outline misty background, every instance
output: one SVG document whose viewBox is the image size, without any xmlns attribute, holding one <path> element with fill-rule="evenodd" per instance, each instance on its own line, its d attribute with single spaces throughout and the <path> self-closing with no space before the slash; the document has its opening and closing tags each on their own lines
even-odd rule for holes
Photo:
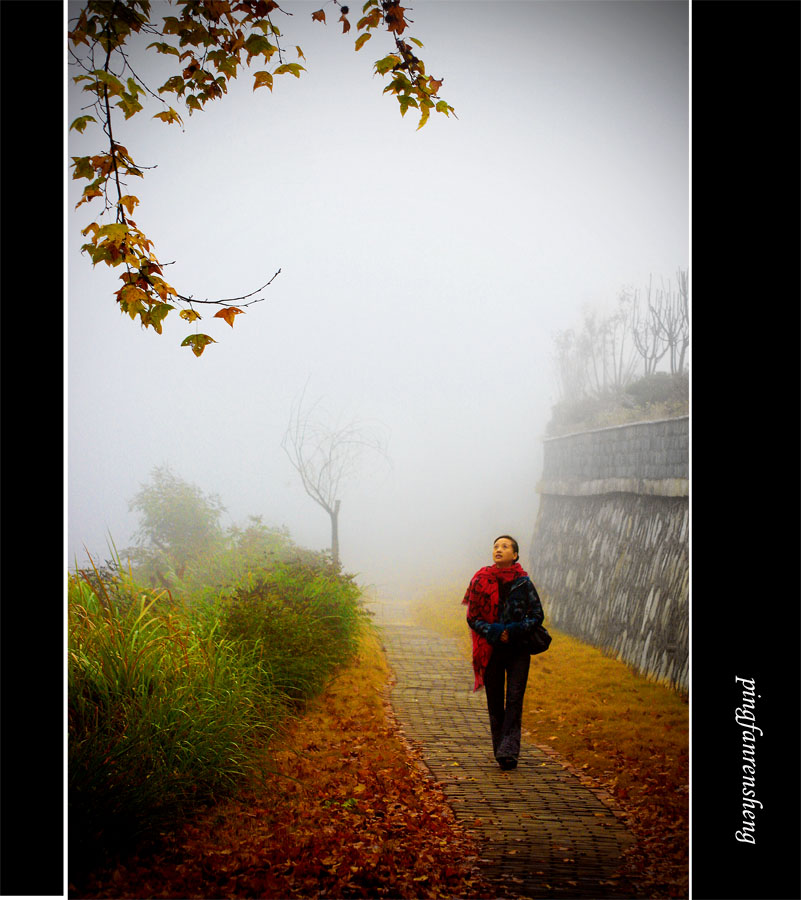
<svg viewBox="0 0 801 900">
<path fill-rule="evenodd" d="M 228 95 L 191 116 L 178 103 L 185 129 L 149 118 L 160 106 L 116 125 L 115 137 L 147 171 L 127 189 L 140 198 L 135 221 L 154 242 L 168 281 L 184 294 L 210 299 L 247 294 L 281 270 L 261 301 L 229 325 L 205 314 L 200 328 L 216 339 L 198 359 L 179 342 L 195 328 L 171 313 L 160 337 L 120 313 L 114 298 L 121 271 L 93 266 L 80 251 L 81 229 L 98 216 L 97 202 L 74 209 L 84 185 L 66 174 L 67 352 L 67 564 L 108 557 L 109 534 L 119 549 L 128 546 L 139 521 L 127 504 L 161 464 L 224 503 L 223 526 L 258 516 L 268 525 L 285 526 L 298 544 L 315 550 L 330 546 L 329 516 L 308 497 L 280 444 L 302 391 L 342 423 L 356 418 L 385 435 L 389 461 L 365 455 L 360 476 L 343 486 L 339 527 L 343 568 L 389 599 L 428 584 L 463 582 L 489 560 L 492 540 L 510 532 L 521 544 L 521 560 L 536 582 L 536 561 L 526 558 L 536 516 L 543 436 L 555 398 L 554 334 L 576 325 L 586 307 L 609 309 L 625 286 L 636 288 L 689 266 L 689 8 L 681 0 L 514 2 L 422 0 L 409 13 L 428 74 L 445 79 L 440 92 L 459 118 L 434 115 L 420 132 L 414 109 L 403 118 L 372 63 L 393 49 L 389 34 L 376 34 L 358 54 L 336 21 L 334 5 L 286 2 L 291 17 L 276 16 L 286 48 L 301 45 L 302 77 L 276 76 L 273 92 L 252 89 L 252 68 L 228 84 Z M 165 62 L 151 51 L 133 57 L 138 74 L 154 89 L 164 81 Z M 104 143 L 96 125 L 69 133 L 70 156 L 96 152 Z M 67 126 L 86 103 L 67 66 Z M 312 23 L 311 12 L 324 6 L 329 24 Z M 76 16 L 81 4 L 68 3 L 67 17 Z"/>
</svg>

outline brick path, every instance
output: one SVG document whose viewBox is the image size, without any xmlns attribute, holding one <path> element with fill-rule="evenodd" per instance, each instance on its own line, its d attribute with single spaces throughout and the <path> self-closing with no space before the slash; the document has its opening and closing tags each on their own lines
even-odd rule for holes
<svg viewBox="0 0 801 900">
<path fill-rule="evenodd" d="M 524 740 L 517 770 L 501 771 L 492 754 L 484 691 L 472 692 L 473 670 L 454 640 L 404 624 L 386 620 L 380 625 L 385 651 L 397 681 L 391 692 L 391 704 L 407 738 L 421 749 L 426 765 L 442 786 L 457 818 L 479 838 L 482 874 L 499 887 L 498 897 L 618 898 L 632 896 L 608 881 L 618 867 L 622 851 L 634 842 L 632 836 L 610 808 L 552 755 Z"/>
</svg>

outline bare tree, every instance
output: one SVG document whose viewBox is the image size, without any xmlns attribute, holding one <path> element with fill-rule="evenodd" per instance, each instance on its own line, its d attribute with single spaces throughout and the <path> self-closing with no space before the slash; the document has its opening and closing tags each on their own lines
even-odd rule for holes
<svg viewBox="0 0 801 900">
<path fill-rule="evenodd" d="M 605 338 L 604 333 L 605 329 L 603 321 L 599 324 L 596 312 L 584 311 L 583 328 L 579 335 L 578 344 L 579 355 L 583 358 L 585 369 L 591 392 L 596 395 L 602 394 L 604 383 L 603 359 L 605 350 L 603 346 Z"/>
<path fill-rule="evenodd" d="M 669 348 L 665 340 L 660 323 L 660 314 L 657 307 L 663 299 L 659 291 L 654 295 L 652 280 L 651 276 L 648 284 L 645 302 L 645 310 L 643 311 L 639 292 L 635 291 L 634 298 L 631 309 L 631 330 L 635 347 L 638 353 L 644 362 L 644 375 L 650 375 L 655 371 L 657 365 Z"/>
<path fill-rule="evenodd" d="M 556 334 L 554 339 L 555 345 L 555 356 L 554 358 L 557 386 L 560 401 L 573 401 L 586 395 L 586 369 L 585 362 L 574 331 L 567 329 Z"/>
<path fill-rule="evenodd" d="M 678 375 L 684 371 L 690 339 L 689 328 L 689 287 L 688 270 L 678 269 L 677 274 L 677 291 L 672 298 L 672 306 L 673 312 L 670 333 L 671 355 L 671 372 Z"/>
<path fill-rule="evenodd" d="M 281 445 L 298 474 L 306 494 L 328 513 L 331 524 L 331 552 L 334 565 L 340 567 L 340 552 L 338 522 L 341 503 L 340 490 L 343 484 L 358 471 L 360 461 L 365 451 L 375 452 L 387 460 L 386 442 L 379 434 L 371 432 L 364 423 L 354 420 L 344 424 L 327 425 L 318 400 L 304 410 L 305 388 L 300 399 L 292 408 L 290 420 Z"/>
<path fill-rule="evenodd" d="M 599 397 L 618 393 L 630 382 L 635 362 L 633 350 L 627 341 L 629 329 L 629 308 L 632 302 L 631 295 L 624 291 L 619 295 L 617 309 L 605 315 L 600 315 L 595 312 L 585 312 L 582 332 L 578 341 L 579 354 L 583 356 L 587 380 L 593 394 Z"/>
<path fill-rule="evenodd" d="M 631 381 L 634 376 L 634 367 L 637 361 L 635 348 L 625 341 L 632 334 L 629 325 L 631 318 L 631 308 L 634 304 L 634 297 L 626 290 L 622 290 L 618 299 L 617 311 L 614 315 L 613 322 L 611 356 L 615 365 L 613 383 L 616 392 L 622 391 Z"/>
<path fill-rule="evenodd" d="M 669 279 L 666 288 L 663 282 L 662 291 L 657 291 L 651 310 L 654 329 L 665 348 L 670 354 L 670 374 L 678 374 L 683 371 L 686 352 L 689 346 L 689 319 L 687 270 L 679 270 L 677 274 L 678 282 L 678 292 L 673 292 Z"/>
<path fill-rule="evenodd" d="M 632 296 L 625 290 L 619 294 L 617 309 L 605 319 L 604 349 L 605 371 L 605 388 L 611 388 L 613 392 L 619 393 L 630 383 L 636 359 L 633 348 L 628 344 L 630 311 L 633 300 Z"/>
</svg>

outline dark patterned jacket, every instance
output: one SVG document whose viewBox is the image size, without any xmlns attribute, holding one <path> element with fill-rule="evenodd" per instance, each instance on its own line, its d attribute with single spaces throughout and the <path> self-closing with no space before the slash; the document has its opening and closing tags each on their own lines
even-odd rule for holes
<svg viewBox="0 0 801 900">
<path fill-rule="evenodd" d="M 545 620 L 540 598 L 530 577 L 526 575 L 515 579 L 508 586 L 500 585 L 497 623 L 490 622 L 477 618 L 467 618 L 468 625 L 492 645 L 497 644 L 503 631 L 508 629 L 511 646 L 525 643 L 532 628 Z"/>
</svg>

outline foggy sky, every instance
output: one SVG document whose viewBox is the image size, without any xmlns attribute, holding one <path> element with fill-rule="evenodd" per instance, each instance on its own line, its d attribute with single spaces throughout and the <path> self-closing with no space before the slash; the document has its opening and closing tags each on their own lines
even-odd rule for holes
<svg viewBox="0 0 801 900">
<path fill-rule="evenodd" d="M 419 133 L 414 109 L 404 119 L 371 64 L 392 49 L 389 37 L 376 34 L 358 54 L 329 11 L 327 26 L 310 21 L 319 2 L 284 4 L 295 15 L 280 22 L 287 47 L 303 47 L 302 77 L 276 76 L 274 91 L 252 91 L 252 68 L 229 85 L 229 95 L 190 117 L 179 105 L 186 130 L 153 121 L 148 107 L 115 134 L 141 166 L 158 166 L 127 188 L 142 200 L 134 217 L 169 266 L 164 275 L 180 292 L 207 299 L 248 293 L 281 269 L 263 301 L 237 318 L 234 328 L 205 316 L 201 328 L 217 340 L 198 359 L 179 342 L 194 329 L 171 313 L 161 337 L 121 315 L 113 300 L 121 272 L 93 266 L 80 252 L 81 229 L 98 215 L 90 204 L 74 209 L 84 183 L 66 179 L 68 566 L 88 550 L 105 559 L 109 531 L 119 549 L 129 544 L 137 522 L 127 504 L 157 464 L 219 496 L 227 509 L 224 525 L 259 514 L 267 524 L 287 526 L 296 542 L 317 550 L 329 546 L 329 517 L 307 497 L 280 446 L 292 405 L 304 387 L 336 417 L 379 423 L 387 435 L 391 467 L 375 461 L 341 492 L 340 540 L 344 567 L 389 596 L 426 582 L 464 582 L 489 559 L 490 542 L 503 531 L 515 535 L 536 583 L 536 561 L 528 559 L 541 466 L 541 440 L 555 397 L 552 342 L 556 331 L 578 325 L 585 305 L 611 308 L 624 285 L 639 286 L 689 265 L 688 6 L 683 2 L 478 2 L 421 0 L 410 14 L 429 74 L 445 78 L 440 94 L 455 108 L 458 119 L 434 115 Z M 84 135 L 69 133 L 69 156 L 96 151 L 103 141 L 91 124 Z M 163 81 L 163 60 L 148 54 L 138 73 L 154 88 Z M 67 81 L 68 125 L 86 101 Z"/>
</svg>

